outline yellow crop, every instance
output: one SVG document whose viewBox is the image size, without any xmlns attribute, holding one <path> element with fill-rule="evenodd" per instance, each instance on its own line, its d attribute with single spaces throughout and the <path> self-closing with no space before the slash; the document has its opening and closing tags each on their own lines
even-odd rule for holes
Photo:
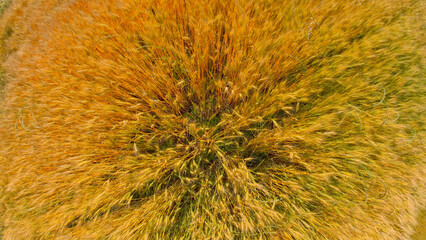
<svg viewBox="0 0 426 240">
<path fill-rule="evenodd" d="M 2 2 L 0 26 L 0 238 L 7 239 L 319 239 L 409 239 L 417 212 L 425 205 L 426 162 L 424 145 L 426 89 L 425 80 L 425 2 L 420 0 L 259 0 L 255 1 L 205 0 L 53 0 L 47 1 L 15 0 Z"/>
</svg>

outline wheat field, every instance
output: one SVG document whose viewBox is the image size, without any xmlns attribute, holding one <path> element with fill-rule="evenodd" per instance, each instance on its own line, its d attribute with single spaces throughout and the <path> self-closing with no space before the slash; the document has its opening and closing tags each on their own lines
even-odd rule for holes
<svg viewBox="0 0 426 240">
<path fill-rule="evenodd" d="M 290 239 L 294 240 L 325 239 L 411 239 L 419 212 L 426 207 L 425 108 L 426 104 L 425 63 L 425 2 L 420 0 L 260 0 L 256 1 L 228 0 L 51 0 L 47 1 L 13 0 L 0 3 L 0 239 Z"/>
</svg>

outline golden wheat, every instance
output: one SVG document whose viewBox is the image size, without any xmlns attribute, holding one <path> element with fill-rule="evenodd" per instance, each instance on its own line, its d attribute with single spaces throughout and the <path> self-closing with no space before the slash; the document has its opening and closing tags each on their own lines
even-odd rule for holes
<svg viewBox="0 0 426 240">
<path fill-rule="evenodd" d="M 111 0 L 41 1 L 15 0 L 5 12 L 1 21 L 1 51 L 4 85 L 1 90 L 0 123 L 0 234 L 5 239 L 408 239 L 418 209 L 425 206 L 425 149 L 423 143 L 425 90 L 424 75 L 424 4 L 421 0 L 329 1 L 294 1 L 290 0 L 230 1 L 221 0 L 137 1 Z"/>
</svg>

